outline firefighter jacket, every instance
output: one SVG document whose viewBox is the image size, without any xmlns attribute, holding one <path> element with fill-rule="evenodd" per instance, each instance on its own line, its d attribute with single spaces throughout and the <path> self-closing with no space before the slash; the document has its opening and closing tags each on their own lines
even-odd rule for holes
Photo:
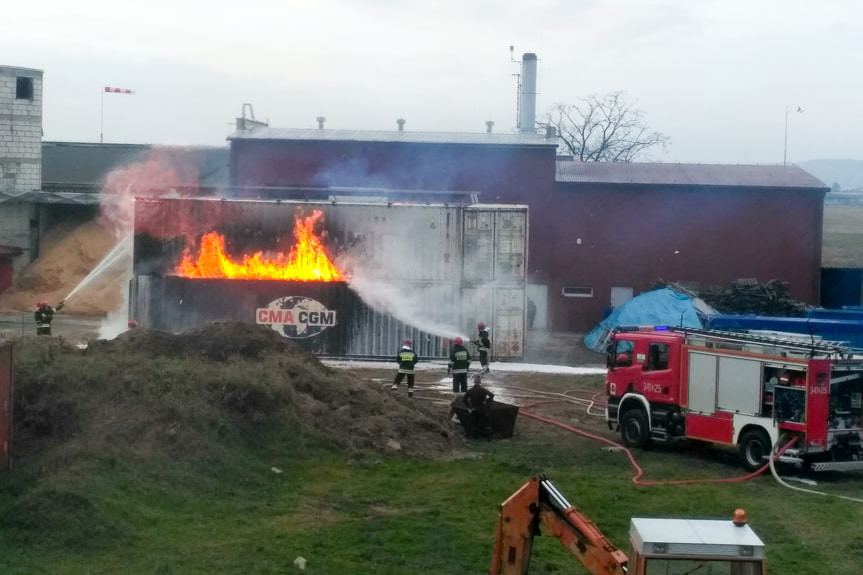
<svg viewBox="0 0 863 575">
<path fill-rule="evenodd" d="M 477 340 L 474 342 L 479 352 L 484 352 L 488 353 L 491 349 L 491 343 L 489 337 L 489 332 L 486 330 L 480 330 Z"/>
<path fill-rule="evenodd" d="M 481 407 L 492 401 L 494 394 L 481 385 L 478 384 L 471 387 L 465 394 L 463 399 L 465 404 L 470 408 L 473 409 Z"/>
<path fill-rule="evenodd" d="M 55 311 L 53 307 L 49 306 L 45 306 L 37 309 L 34 313 L 34 317 L 37 328 L 45 328 L 50 327 Z"/>
<path fill-rule="evenodd" d="M 450 355 L 450 369 L 453 374 L 467 373 L 472 358 L 469 352 L 464 346 L 455 344 L 452 348 Z"/>
<path fill-rule="evenodd" d="M 418 357 L 416 353 L 409 348 L 402 348 L 399 352 L 396 359 L 398 363 L 398 373 L 413 374 L 415 365 L 418 361 Z"/>
</svg>

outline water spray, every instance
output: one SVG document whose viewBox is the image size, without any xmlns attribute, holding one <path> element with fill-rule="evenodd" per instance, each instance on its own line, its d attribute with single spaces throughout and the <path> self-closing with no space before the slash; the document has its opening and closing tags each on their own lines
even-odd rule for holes
<svg viewBox="0 0 863 575">
<path fill-rule="evenodd" d="M 109 252 L 66 296 L 62 301 L 67 301 L 76 294 L 102 277 L 112 272 L 116 272 L 119 267 L 124 264 L 128 266 L 132 251 L 132 235 L 129 234 L 119 240 Z"/>
</svg>

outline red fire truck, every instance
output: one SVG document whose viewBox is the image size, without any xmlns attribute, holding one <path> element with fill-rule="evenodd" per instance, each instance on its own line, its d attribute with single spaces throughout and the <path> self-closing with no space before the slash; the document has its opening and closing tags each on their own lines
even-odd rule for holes
<svg viewBox="0 0 863 575">
<path fill-rule="evenodd" d="M 696 329 L 652 327 L 621 327 L 609 337 L 606 391 L 608 396 L 607 421 L 610 428 L 619 428 L 625 445 L 642 448 L 651 442 L 685 438 L 738 447 L 742 465 L 750 470 L 759 468 L 779 442 L 798 438 L 793 448 L 786 451 L 782 459 L 818 470 L 863 469 L 863 360 L 854 358 L 848 349 L 838 343 L 790 337 Z"/>
</svg>

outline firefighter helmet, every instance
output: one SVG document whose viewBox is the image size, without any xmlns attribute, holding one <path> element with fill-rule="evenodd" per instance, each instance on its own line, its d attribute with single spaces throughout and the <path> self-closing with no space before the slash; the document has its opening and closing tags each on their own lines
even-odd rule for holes
<svg viewBox="0 0 863 575">
<path fill-rule="evenodd" d="M 463 339 L 462 337 L 456 337 L 453 339 L 453 343 L 456 345 L 463 345 L 464 340 Z"/>
<path fill-rule="evenodd" d="M 44 308 L 49 306 L 47 305 L 49 305 L 47 301 L 40 301 L 35 305 L 39 308 Z"/>
<path fill-rule="evenodd" d="M 477 325 L 477 329 L 480 330 L 485 330 L 487 326 L 486 325 L 484 322 L 479 322 Z"/>
</svg>

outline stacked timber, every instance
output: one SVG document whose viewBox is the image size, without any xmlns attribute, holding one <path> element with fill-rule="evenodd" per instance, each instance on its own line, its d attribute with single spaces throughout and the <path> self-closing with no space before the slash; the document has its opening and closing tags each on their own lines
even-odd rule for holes
<svg viewBox="0 0 863 575">
<path fill-rule="evenodd" d="M 702 287 L 698 294 L 701 299 L 722 313 L 731 314 L 752 314 L 774 316 L 805 316 L 808 305 L 790 298 L 787 281 L 771 280 L 765 283 L 761 283 L 754 279 L 737 279 L 727 286 L 717 287 Z"/>
</svg>

